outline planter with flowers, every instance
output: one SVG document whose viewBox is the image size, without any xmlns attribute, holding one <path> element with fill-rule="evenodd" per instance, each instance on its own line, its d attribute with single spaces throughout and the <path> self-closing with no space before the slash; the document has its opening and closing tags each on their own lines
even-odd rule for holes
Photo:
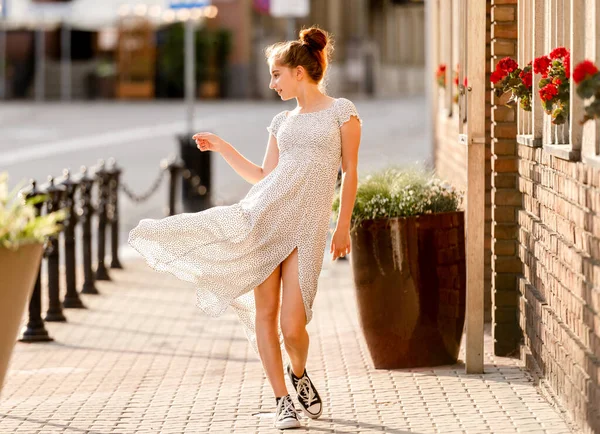
<svg viewBox="0 0 600 434">
<path fill-rule="evenodd" d="M 581 121 L 581 123 L 600 118 L 600 74 L 598 69 L 594 63 L 588 60 L 585 60 L 577 65 L 573 72 L 573 79 L 577 85 L 576 91 L 579 97 L 586 100 L 584 108 L 584 117 Z"/>
<path fill-rule="evenodd" d="M 436 80 L 438 85 L 441 89 L 445 89 L 446 85 L 446 65 L 444 64 L 440 64 L 436 72 Z"/>
<path fill-rule="evenodd" d="M 539 95 L 545 112 L 551 116 L 552 123 L 558 125 L 566 123 L 569 117 L 569 90 L 570 68 L 570 55 L 567 49 L 563 47 L 558 47 L 552 51 L 549 55 L 536 58 L 533 63 L 533 69 L 535 74 L 541 74 L 542 77 L 539 83 Z"/>
<path fill-rule="evenodd" d="M 8 367 L 11 354 L 17 338 L 19 328 L 27 302 L 31 295 L 40 264 L 44 240 L 49 236 L 57 233 L 60 229 L 59 222 L 65 218 L 64 212 L 57 212 L 42 216 L 37 216 L 35 206 L 43 200 L 42 196 L 33 197 L 26 200 L 17 194 L 17 188 L 9 193 L 8 186 L 8 178 L 6 174 L 0 174 L 0 328 L 0 390 Z"/>
<path fill-rule="evenodd" d="M 351 258 L 360 323 L 375 368 L 391 369 L 456 363 L 464 325 L 466 293 L 465 268 L 464 213 L 458 210 L 463 196 L 451 186 L 424 172 L 390 168 L 366 177 L 359 182 L 352 218 L 352 247 Z M 334 202 L 333 208 L 336 214 L 339 207 L 339 195 Z"/>
<path fill-rule="evenodd" d="M 495 88 L 495 94 L 499 97 L 507 92 L 511 92 L 511 97 L 505 105 L 512 106 L 518 103 L 521 108 L 525 111 L 531 111 L 532 83 L 532 67 L 531 62 L 523 68 L 520 68 L 515 60 L 509 57 L 505 57 L 498 62 L 495 69 L 490 76 L 490 80 L 494 85 L 501 84 Z"/>
</svg>

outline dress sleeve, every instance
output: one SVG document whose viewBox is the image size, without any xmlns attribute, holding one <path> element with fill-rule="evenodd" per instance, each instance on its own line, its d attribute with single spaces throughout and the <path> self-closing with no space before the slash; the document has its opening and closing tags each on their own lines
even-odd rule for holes
<svg viewBox="0 0 600 434">
<path fill-rule="evenodd" d="M 354 104 L 349 100 L 344 98 L 340 98 L 337 108 L 337 114 L 338 126 L 341 127 L 345 123 L 350 120 L 352 116 L 356 117 L 362 126 L 362 120 L 359 115 Z"/>
<path fill-rule="evenodd" d="M 272 135 L 276 137 L 277 135 L 278 130 L 286 116 L 286 112 L 284 111 L 278 114 L 273 118 L 271 123 L 267 128 L 267 129 Z"/>
</svg>

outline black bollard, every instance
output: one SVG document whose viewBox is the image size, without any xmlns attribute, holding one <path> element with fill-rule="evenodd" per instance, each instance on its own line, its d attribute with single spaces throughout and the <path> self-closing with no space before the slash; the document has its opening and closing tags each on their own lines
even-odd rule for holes
<svg viewBox="0 0 600 434">
<path fill-rule="evenodd" d="M 118 201 L 120 178 L 122 171 L 117 165 L 114 158 L 108 159 L 109 167 L 107 171 L 109 178 L 109 195 L 107 215 L 110 223 L 111 239 L 111 263 L 110 267 L 113 269 L 121 269 L 123 268 L 118 257 L 119 241 L 119 212 Z"/>
<path fill-rule="evenodd" d="M 105 164 L 103 160 L 100 160 L 96 168 L 95 173 L 98 189 L 98 204 L 97 208 L 98 220 L 98 242 L 97 257 L 96 280 L 111 280 L 105 265 L 106 229 L 107 225 L 107 213 L 109 194 L 109 182 L 110 178 L 108 173 L 105 168 Z"/>
<path fill-rule="evenodd" d="M 161 166 L 165 169 L 169 171 L 170 177 L 169 182 L 168 215 L 172 216 L 176 214 L 176 198 L 177 186 L 181 179 L 181 173 L 184 167 L 183 162 L 175 157 L 167 161 L 163 162 Z"/>
<path fill-rule="evenodd" d="M 59 264 L 60 260 L 59 251 L 59 234 L 49 237 L 45 254 L 47 258 L 49 304 L 47 312 L 45 317 L 45 321 L 58 322 L 65 322 L 66 318 L 62 311 L 62 306 L 60 300 L 60 289 Z M 62 202 L 65 191 L 65 186 L 54 185 L 54 179 L 50 176 L 47 184 L 41 186 L 41 190 L 49 196 L 46 202 L 46 214 L 59 210 Z"/>
<path fill-rule="evenodd" d="M 22 335 L 19 339 L 20 342 L 30 343 L 35 342 L 46 342 L 54 340 L 49 335 L 45 327 L 44 321 L 41 316 L 41 264 L 40 264 L 33 292 L 29 304 L 28 315 L 29 313 L 28 321 Z M 30 186 L 23 191 L 25 199 L 30 199 L 41 194 L 41 191 L 36 188 L 36 183 L 33 179 Z M 43 205 L 43 202 L 35 204 L 36 215 L 40 216 Z"/>
<path fill-rule="evenodd" d="M 80 199 L 81 208 L 77 211 L 82 227 L 83 260 L 84 276 L 84 281 L 81 294 L 100 294 L 95 286 L 95 279 L 92 267 L 92 219 L 94 212 L 94 208 L 92 202 L 92 192 L 94 179 L 87 174 L 87 168 L 82 165 L 81 172 L 78 178 L 79 183 Z"/>
<path fill-rule="evenodd" d="M 75 196 L 79 183 L 71 178 L 69 169 L 63 170 L 63 179 L 57 180 L 57 184 L 65 187 L 64 203 L 63 207 L 67 212 L 67 217 L 64 223 L 63 237 L 64 245 L 66 280 L 66 292 L 63 302 L 63 308 L 86 308 L 81 300 L 77 291 L 76 276 L 76 261 L 75 228 L 78 221 L 75 208 Z"/>
</svg>

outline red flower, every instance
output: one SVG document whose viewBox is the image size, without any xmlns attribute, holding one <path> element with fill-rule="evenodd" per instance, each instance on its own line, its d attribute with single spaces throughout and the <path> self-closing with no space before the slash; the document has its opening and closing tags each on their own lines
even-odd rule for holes
<svg viewBox="0 0 600 434">
<path fill-rule="evenodd" d="M 550 59 L 556 59 L 564 57 L 569 55 L 569 54 L 568 50 L 564 47 L 558 47 L 551 51 L 549 55 Z"/>
<path fill-rule="evenodd" d="M 550 83 L 543 87 L 539 92 L 541 99 L 545 101 L 549 101 L 553 99 L 558 93 L 558 89 L 554 84 Z"/>
<path fill-rule="evenodd" d="M 519 67 L 516 61 L 509 57 L 504 57 L 506 58 L 501 59 L 497 65 L 496 70 L 500 70 L 510 74 L 512 72 Z"/>
<path fill-rule="evenodd" d="M 570 54 L 567 54 L 564 58 L 563 62 L 565 73 L 566 78 L 569 79 L 570 77 Z"/>
<path fill-rule="evenodd" d="M 575 68 L 573 73 L 573 77 L 574 81 L 578 84 L 582 81 L 594 75 L 598 72 L 598 68 L 596 67 L 594 63 L 588 60 L 585 60 L 578 64 Z"/>
<path fill-rule="evenodd" d="M 533 67 L 534 72 L 537 74 L 542 74 L 543 77 L 546 77 L 549 68 L 551 64 L 551 59 L 546 56 L 540 56 L 534 60 Z"/>
<path fill-rule="evenodd" d="M 495 84 L 503 79 L 504 79 L 505 75 L 506 75 L 503 71 L 499 70 L 496 70 L 492 72 L 490 76 L 490 81 L 494 84 Z"/>
<path fill-rule="evenodd" d="M 532 87 L 532 73 L 530 69 L 528 72 L 524 71 L 522 71 L 519 75 L 523 83 L 528 89 Z"/>
<path fill-rule="evenodd" d="M 436 73 L 438 76 L 444 74 L 446 70 L 446 65 L 444 64 L 440 64 L 438 67 L 437 73 Z"/>
<path fill-rule="evenodd" d="M 557 77 L 552 80 L 552 84 L 553 84 L 557 86 L 561 85 L 562 84 L 562 80 L 559 78 Z"/>
</svg>

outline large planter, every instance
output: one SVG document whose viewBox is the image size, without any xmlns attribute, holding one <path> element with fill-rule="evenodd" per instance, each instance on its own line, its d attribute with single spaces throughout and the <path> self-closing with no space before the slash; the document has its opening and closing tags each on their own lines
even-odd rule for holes
<svg viewBox="0 0 600 434">
<path fill-rule="evenodd" d="M 351 261 L 353 269 L 360 324 L 375 368 L 390 369 L 452 364 L 457 361 L 465 317 L 466 287 L 464 230 L 464 212 L 441 213 L 415 217 L 368 220 L 363 222 L 352 235 L 352 250 Z"/>
<path fill-rule="evenodd" d="M 14 251 L 0 247 L 0 380 L 0 390 L 2 387 L 9 363 L 10 357 L 18 336 L 19 329 L 27 303 L 30 298 L 38 272 L 42 254 L 42 244 L 27 244 Z"/>
</svg>

